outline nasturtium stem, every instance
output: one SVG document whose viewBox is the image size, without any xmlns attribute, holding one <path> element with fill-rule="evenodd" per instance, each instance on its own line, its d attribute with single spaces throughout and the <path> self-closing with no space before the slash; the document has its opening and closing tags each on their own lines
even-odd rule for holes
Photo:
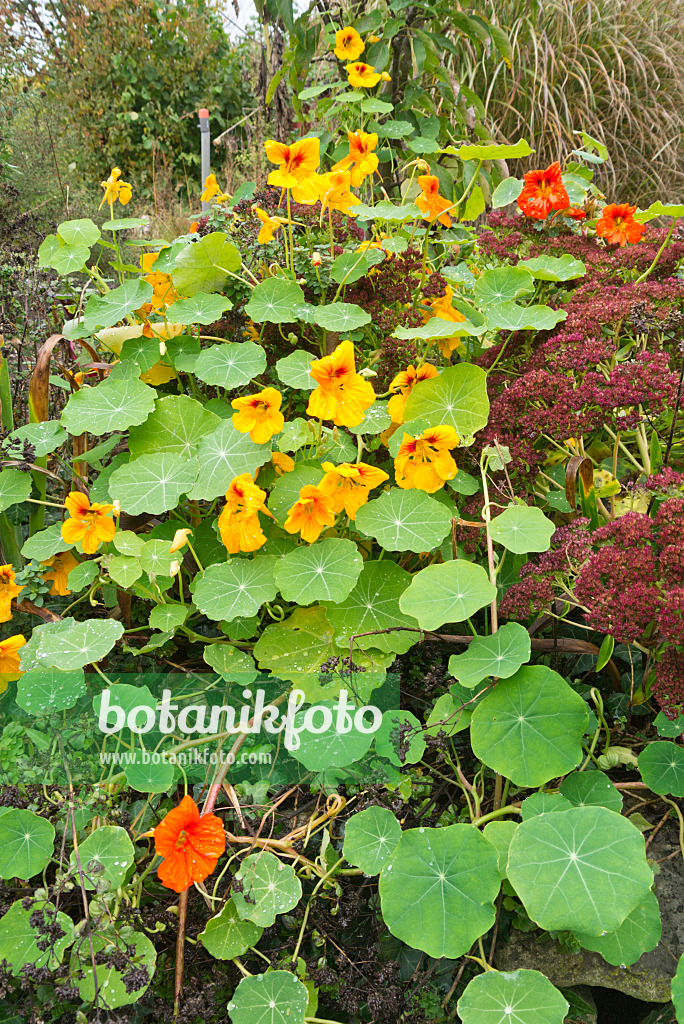
<svg viewBox="0 0 684 1024">
<path fill-rule="evenodd" d="M 661 246 L 648 269 L 645 271 L 636 279 L 635 284 L 639 284 L 648 278 L 649 276 L 655 268 L 662 254 L 670 240 L 672 235 L 675 223 L 675 219 L 673 217 L 668 232 Z"/>
</svg>

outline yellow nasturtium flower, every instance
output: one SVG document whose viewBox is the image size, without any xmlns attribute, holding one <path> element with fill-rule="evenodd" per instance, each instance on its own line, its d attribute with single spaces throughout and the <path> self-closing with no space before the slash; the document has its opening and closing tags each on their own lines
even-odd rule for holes
<svg viewBox="0 0 684 1024">
<path fill-rule="evenodd" d="M 402 443 L 394 461 L 395 469 L 395 479 L 398 486 L 405 489 L 416 488 L 432 493 L 440 489 L 446 481 L 455 478 L 457 471 L 457 466 L 449 451 L 459 444 L 458 434 L 452 426 L 441 425 L 426 430 L 415 438 L 404 432 Z"/>
<path fill-rule="evenodd" d="M 19 649 L 25 645 L 26 641 L 23 635 L 17 634 L 0 642 L 0 693 L 4 693 L 10 682 L 19 678 L 23 673 L 20 667 L 20 658 Z"/>
<path fill-rule="evenodd" d="M 223 193 L 214 174 L 210 173 L 206 178 L 204 182 L 204 188 L 201 194 L 200 198 L 202 202 L 209 202 L 213 200 L 220 204 L 228 201 L 231 197 L 229 194 Z"/>
<path fill-rule="evenodd" d="M 16 598 L 25 587 L 15 584 L 16 575 L 11 564 L 0 566 L 0 622 L 6 622 L 11 620 L 11 601 Z"/>
<path fill-rule="evenodd" d="M 275 233 L 282 227 L 282 225 L 287 223 L 287 220 L 277 217 L 271 217 L 262 209 L 256 207 L 255 212 L 262 225 L 257 238 L 258 244 L 265 244 L 272 241 Z"/>
<path fill-rule="evenodd" d="M 365 47 L 362 39 L 357 30 L 352 27 L 346 27 L 337 31 L 335 35 L 335 43 L 334 54 L 341 60 L 355 61 L 361 54 Z"/>
<path fill-rule="evenodd" d="M 375 172 L 379 163 L 377 155 L 373 152 L 378 143 L 378 135 L 374 133 L 367 133 L 359 130 L 348 132 L 349 154 L 333 166 L 333 171 L 344 170 L 350 170 L 351 176 L 351 185 L 358 188 L 367 176 Z"/>
<path fill-rule="evenodd" d="M 298 499 L 289 511 L 284 527 L 287 532 L 293 534 L 299 532 L 303 540 L 309 543 L 313 543 L 317 540 L 324 528 L 334 526 L 335 518 L 332 499 L 328 496 L 318 487 L 314 485 L 305 485 L 300 490 Z"/>
<path fill-rule="evenodd" d="M 105 192 L 100 208 L 106 201 L 111 207 L 116 200 L 123 205 L 127 205 L 132 197 L 132 187 L 129 183 L 120 180 L 121 175 L 121 171 L 118 167 L 114 167 L 111 171 L 109 177 L 100 183 Z"/>
<path fill-rule="evenodd" d="M 47 582 L 53 582 L 49 594 L 63 596 L 68 596 L 72 592 L 68 587 L 68 575 L 79 563 L 71 551 L 64 551 L 41 563 L 49 569 L 41 576 Z"/>
<path fill-rule="evenodd" d="M 331 354 L 311 363 L 310 373 L 318 386 L 311 394 L 306 412 L 310 416 L 322 419 L 332 419 L 337 426 L 356 426 L 362 422 L 366 411 L 375 402 L 375 394 L 372 385 L 356 372 L 354 352 L 354 346 L 349 339 L 340 343 Z"/>
<path fill-rule="evenodd" d="M 280 410 L 283 396 L 276 389 L 268 387 L 254 395 L 241 397 L 232 400 L 231 404 L 234 409 L 238 410 L 232 417 L 233 427 L 243 433 L 249 433 L 252 441 L 257 444 L 264 444 L 274 435 L 280 433 L 284 425 L 284 417 Z"/>
<path fill-rule="evenodd" d="M 345 69 L 348 74 L 348 82 L 353 87 L 371 88 L 377 85 L 381 81 L 382 77 L 381 73 L 376 73 L 373 66 L 361 62 L 358 62 L 347 65 Z"/>
<path fill-rule="evenodd" d="M 264 144 L 266 155 L 269 161 L 278 165 L 277 169 L 269 173 L 268 184 L 278 187 L 291 189 L 294 201 L 311 205 L 319 199 L 318 189 L 311 179 L 315 176 L 320 163 L 320 140 L 316 138 L 305 138 L 287 146 L 274 140 L 267 140 Z"/>
</svg>

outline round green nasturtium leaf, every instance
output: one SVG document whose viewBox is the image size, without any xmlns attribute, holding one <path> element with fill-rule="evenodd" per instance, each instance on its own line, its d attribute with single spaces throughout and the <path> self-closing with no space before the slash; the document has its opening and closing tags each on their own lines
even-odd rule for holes
<svg viewBox="0 0 684 1024">
<path fill-rule="evenodd" d="M 468 951 L 475 940 L 489 930 L 495 919 L 494 901 L 501 887 L 496 851 L 474 826 L 462 824 L 440 828 L 418 828 L 404 831 L 396 848 L 380 874 L 379 889 L 383 919 L 391 933 L 414 948 L 422 950 L 432 957 L 454 959 Z"/>
<path fill-rule="evenodd" d="M 205 645 L 203 657 L 206 663 L 224 678 L 230 681 L 238 681 L 243 685 L 248 685 L 256 679 L 258 674 L 253 658 L 246 652 L 225 643 L 214 643 Z"/>
<path fill-rule="evenodd" d="M 75 624 L 75 620 L 71 616 L 55 622 L 47 622 L 33 628 L 31 636 L 27 642 L 20 650 L 20 665 L 22 672 L 45 667 L 39 657 L 40 646 L 45 637 L 68 633 Z"/>
<path fill-rule="evenodd" d="M 511 176 L 504 179 L 496 188 L 492 196 L 492 209 L 498 209 L 508 205 L 517 200 L 524 186 L 524 182 L 517 178 Z"/>
<path fill-rule="evenodd" d="M 181 299 L 173 303 L 172 318 L 174 322 L 185 325 L 196 324 L 209 325 L 221 319 L 222 314 L 233 307 L 232 301 L 225 296 L 199 292 L 188 298 Z"/>
<path fill-rule="evenodd" d="M 230 1017 L 232 1024 L 304 1024 L 305 1016 L 309 999 L 309 993 L 305 985 L 289 971 L 278 970 L 244 978 L 240 981 L 228 1006 Z"/>
<path fill-rule="evenodd" d="M 98 563 L 89 559 L 81 562 L 70 571 L 68 581 L 69 587 L 75 594 L 91 585 L 99 573 L 99 567 Z"/>
<path fill-rule="evenodd" d="M 521 802 L 521 819 L 525 821 L 534 816 L 540 814 L 544 814 L 557 812 L 569 809 L 574 805 L 559 793 L 535 792 Z"/>
<path fill-rule="evenodd" d="M 571 280 L 583 276 L 586 272 L 586 267 L 584 263 L 568 254 L 564 254 L 559 258 L 544 254 L 537 257 L 524 260 L 518 263 L 518 267 L 527 268 L 535 279 L 555 282 Z"/>
<path fill-rule="evenodd" d="M 263 347 L 252 342 L 245 341 L 241 343 L 232 343 L 216 344 L 202 350 L 195 364 L 194 373 L 196 377 L 208 384 L 231 389 L 247 384 L 266 369 L 266 357 Z"/>
<path fill-rule="evenodd" d="M 349 863 L 362 869 L 365 874 L 370 876 L 378 874 L 390 857 L 402 837 L 401 827 L 395 815 L 387 808 L 374 806 L 353 815 L 345 824 L 343 855 Z"/>
<path fill-rule="evenodd" d="M 682 955 L 679 960 L 676 972 L 672 980 L 671 989 L 672 999 L 676 1012 L 677 1019 L 680 1023 L 684 1018 L 684 955 Z"/>
<path fill-rule="evenodd" d="M 283 278 L 270 278 L 255 286 L 250 299 L 245 308 L 245 314 L 255 323 L 259 324 L 264 322 L 277 323 L 291 323 L 296 321 L 295 305 L 305 303 L 305 296 L 300 286 Z"/>
<path fill-rule="evenodd" d="M 35 447 L 35 457 L 38 458 L 51 453 L 64 444 L 67 439 L 66 432 L 58 420 L 48 420 L 43 422 L 28 424 L 13 431 L 9 436 L 8 440 L 12 439 L 25 440 Z"/>
<path fill-rule="evenodd" d="M 80 325 L 86 332 L 91 333 L 98 328 L 106 328 L 111 327 L 123 320 L 132 311 L 138 309 L 152 297 L 153 290 L 149 283 L 140 278 L 131 278 L 115 289 L 109 291 L 102 295 L 91 295 L 87 301 L 84 310 L 84 315 Z"/>
<path fill-rule="evenodd" d="M 83 877 L 83 883 L 86 889 L 101 889 L 103 881 L 111 889 L 115 889 L 123 883 L 128 869 L 134 861 L 134 848 L 127 832 L 119 826 L 107 826 L 96 828 L 79 847 L 79 855 Z M 79 882 L 80 877 L 75 856 L 72 851 L 70 865 Z"/>
<path fill-rule="evenodd" d="M 67 671 L 79 669 L 89 664 L 98 662 L 108 653 L 124 633 L 124 624 L 112 619 L 92 619 L 73 624 L 69 630 L 57 633 L 46 633 L 41 638 L 37 653 L 38 663 L 45 668 L 54 667 Z"/>
<path fill-rule="evenodd" d="M 43 871 L 52 856 L 55 830 L 49 821 L 29 810 L 11 808 L 0 817 L 0 878 L 6 879 L 16 877 L 26 880 Z"/>
<path fill-rule="evenodd" d="M 177 558 L 179 554 L 170 552 L 170 541 L 158 539 L 153 539 L 144 542 L 139 558 L 142 569 L 147 573 L 156 576 L 171 577 L 171 563 Z"/>
<path fill-rule="evenodd" d="M 458 1015 L 463 1024 L 562 1024 L 569 1008 L 569 1004 L 558 989 L 541 973 L 535 970 L 522 969 L 512 972 L 486 971 L 471 980 L 457 1004 Z"/>
<path fill-rule="evenodd" d="M 433 630 L 447 623 L 462 622 L 496 599 L 496 587 L 490 582 L 487 572 L 480 566 L 462 559 L 457 559 L 441 564 L 432 564 L 415 574 L 410 585 L 398 600 L 401 611 L 416 618 L 422 629 Z"/>
<path fill-rule="evenodd" d="M 335 643 L 349 651 L 350 638 L 354 635 L 354 648 L 362 650 L 372 648 L 399 654 L 405 653 L 419 640 L 421 633 L 416 621 L 399 610 L 398 599 L 411 582 L 411 575 L 393 561 L 365 561 L 355 586 L 344 601 L 326 604 L 328 618 L 335 632 Z M 384 629 L 396 630 L 386 633 L 374 632 Z"/>
<path fill-rule="evenodd" d="M 197 242 L 188 244 L 176 256 L 172 277 L 175 288 L 183 296 L 193 296 L 200 292 L 212 293 L 221 289 L 229 273 L 234 273 L 240 268 L 241 260 L 240 253 L 234 244 L 229 241 L 225 233 L 216 231 L 204 236 Z"/>
<path fill-rule="evenodd" d="M 418 718 L 409 711 L 397 709 L 385 712 L 382 717 L 382 722 L 375 734 L 375 748 L 379 756 L 387 758 L 391 763 L 399 767 L 409 764 L 417 763 L 422 758 L 426 745 L 424 729 Z"/>
<path fill-rule="evenodd" d="M 680 714 L 674 719 L 669 719 L 661 710 L 652 723 L 660 736 L 671 738 L 675 738 L 681 735 L 684 731 L 684 714 Z M 21 552 L 25 554 L 26 543 Z"/>
<path fill-rule="evenodd" d="M 149 980 L 133 991 L 127 991 L 123 978 L 129 968 L 124 968 L 123 974 L 116 968 L 97 965 L 97 988 L 102 1003 L 111 1009 L 137 1002 L 148 988 L 154 974 L 156 963 L 156 949 L 147 936 L 128 927 L 124 927 L 117 931 L 108 932 L 106 936 L 96 933 L 92 935 L 92 949 L 95 954 L 102 951 L 110 952 L 117 948 L 123 952 L 127 944 L 135 947 L 130 967 L 146 968 Z M 90 1003 L 95 997 L 95 981 L 91 959 L 90 942 L 78 942 L 74 947 L 71 960 L 71 967 L 81 998 Z M 81 970 L 85 977 L 78 979 L 77 974 Z"/>
<path fill-rule="evenodd" d="M 638 767 L 644 783 L 655 793 L 662 795 L 670 794 L 675 797 L 684 796 L 684 748 L 668 741 L 656 741 L 648 745 L 638 757 Z"/>
<path fill-rule="evenodd" d="M 301 884 L 290 864 L 285 864 L 269 852 L 264 851 L 249 855 L 242 861 L 236 877 L 243 885 L 242 891 L 233 890 L 232 897 L 240 920 L 248 920 L 262 927 L 268 927 L 274 924 L 277 915 L 288 912 L 296 906 L 302 894 Z"/>
<path fill-rule="evenodd" d="M 443 370 L 438 377 L 419 382 L 408 397 L 404 414 L 406 429 L 410 434 L 410 421 L 418 418 L 428 421 L 431 426 L 449 425 L 455 428 L 461 438 L 473 435 L 487 424 L 489 413 L 489 400 L 487 395 L 486 374 L 481 368 L 469 363 L 460 363 Z"/>
<path fill-rule="evenodd" d="M 26 673 L 18 680 L 16 702 L 22 709 L 35 716 L 42 716 L 70 709 L 86 692 L 83 670 L 65 671 L 55 668 L 36 668 Z"/>
<path fill-rule="evenodd" d="M 489 523 L 489 531 L 493 540 L 501 544 L 515 554 L 546 551 L 550 547 L 551 539 L 556 528 L 554 523 L 546 517 L 539 508 L 531 506 L 512 505 Z"/>
<path fill-rule="evenodd" d="M 26 500 L 31 493 L 32 481 L 30 474 L 10 468 L 0 471 L 0 512 L 3 512 L 10 507 Z"/>
<path fill-rule="evenodd" d="M 57 232 L 60 238 L 67 244 L 78 244 L 90 247 L 101 237 L 99 228 L 95 224 L 90 218 L 86 218 L 62 222 L 57 228 Z"/>
<path fill-rule="evenodd" d="M 509 847 L 518 825 L 518 820 L 498 819 L 488 823 L 483 830 L 483 834 L 496 850 L 498 859 L 498 871 L 502 879 L 507 877 L 507 867 Z"/>
<path fill-rule="evenodd" d="M 560 793 L 575 806 L 604 806 L 617 813 L 622 811 L 623 800 L 621 794 L 615 787 L 607 775 L 600 771 L 586 770 L 582 772 L 574 772 L 564 778 L 560 786 Z"/>
<path fill-rule="evenodd" d="M 280 381 L 285 384 L 298 390 L 312 390 L 317 386 L 310 373 L 310 367 L 315 358 L 312 354 L 304 350 L 296 350 L 287 356 L 283 357 L 276 362 L 276 372 Z"/>
<path fill-rule="evenodd" d="M 387 665 L 393 660 L 393 656 L 377 650 L 354 651 L 354 664 L 365 670 L 354 674 L 351 680 L 334 673 L 329 681 L 321 682 L 319 677 L 321 664 L 341 655 L 340 649 L 334 645 L 334 636 L 325 608 L 315 605 L 307 608 L 298 607 L 287 620 L 268 625 L 255 645 L 253 653 L 261 669 L 270 669 L 277 678 L 289 680 L 304 692 L 308 702 L 315 703 L 337 697 L 343 688 L 353 692 L 361 701 L 367 701 L 373 689 L 383 684 Z"/>
<path fill-rule="evenodd" d="M 110 710 L 107 722 L 103 724 L 113 729 L 117 716 L 113 710 L 115 706 L 121 708 L 126 718 L 132 710 L 141 706 L 147 707 L 156 712 L 157 701 L 147 686 L 134 686 L 129 684 L 115 683 L 109 689 L 109 704 Z M 95 715 L 99 718 L 102 701 L 102 694 L 98 692 L 93 699 L 93 708 Z"/>
<path fill-rule="evenodd" d="M 489 767 L 509 778 L 517 785 L 537 787 L 574 769 L 582 758 L 581 743 L 588 719 L 587 705 L 559 674 L 544 666 L 524 666 L 512 677 L 503 680 L 476 706 L 471 723 L 471 742 L 474 754 Z"/>
<path fill-rule="evenodd" d="M 156 394 L 153 388 L 143 383 L 137 375 L 126 378 L 114 377 L 114 371 L 98 385 L 83 387 L 71 395 L 62 414 L 62 424 L 70 434 L 77 435 L 87 432 L 99 435 L 143 423 L 154 408 Z M 137 365 L 123 363 L 124 367 L 133 366 L 137 372 Z"/>
<path fill-rule="evenodd" d="M 509 301 L 487 308 L 487 323 L 490 330 L 550 330 L 567 317 L 567 311 L 553 309 L 545 305 L 536 305 L 522 306 L 513 301 Z"/>
<path fill-rule="evenodd" d="M 61 536 L 61 523 L 57 523 L 35 534 L 27 539 L 21 549 L 22 553 L 27 560 L 34 559 L 41 561 L 46 561 L 54 555 L 64 550 L 71 549 L 73 545 L 66 543 Z"/>
<path fill-rule="evenodd" d="M 616 931 L 598 937 L 576 932 L 575 936 L 584 948 L 599 953 L 609 963 L 615 966 L 628 967 L 635 963 L 643 953 L 652 951 L 659 943 L 662 932 L 662 925 L 658 900 L 653 892 L 649 891 L 641 902 L 627 917 Z"/>
<path fill-rule="evenodd" d="M 236 956 L 240 956 L 257 943 L 262 933 L 263 929 L 250 921 L 241 920 L 238 914 L 232 897 L 227 902 L 218 915 L 210 919 L 198 937 L 202 944 L 212 956 L 218 959 L 229 960 Z"/>
<path fill-rule="evenodd" d="M 163 793 L 168 791 L 173 783 L 176 775 L 174 765 L 160 760 L 155 762 L 154 758 L 160 756 L 152 752 L 146 752 L 150 762 L 145 762 L 143 752 L 137 750 L 135 762 L 125 765 L 124 772 L 128 785 L 139 793 Z"/>
<path fill-rule="evenodd" d="M 189 493 L 190 498 L 196 500 L 212 500 L 219 496 L 223 496 L 234 478 L 244 473 L 249 473 L 254 479 L 258 468 L 271 458 L 271 444 L 255 444 L 248 434 L 236 430 L 231 419 L 225 419 L 210 433 L 203 436 L 198 443 L 196 456 L 199 463 L 199 473 L 195 482 Z"/>
<path fill-rule="evenodd" d="M 28 910 L 24 910 L 21 900 L 16 900 L 0 920 L 0 960 L 7 960 L 13 975 L 17 976 L 25 964 L 34 964 L 38 967 L 46 966 L 52 971 L 62 962 L 64 953 L 74 940 L 74 922 L 65 914 L 58 911 L 55 920 L 53 904 L 48 902 L 37 902 Z M 32 916 L 36 912 L 42 913 L 44 923 L 57 924 L 63 932 L 47 950 L 39 949 L 37 942 L 45 937 L 29 923 Z"/>
<path fill-rule="evenodd" d="M 156 401 L 154 410 L 142 425 L 132 428 L 129 432 L 129 449 L 132 461 L 146 455 L 171 453 L 179 455 L 186 459 L 195 454 L 197 445 L 201 438 L 215 430 L 220 423 L 219 417 L 203 408 L 201 403 L 187 396 L 166 396 Z"/>
<path fill-rule="evenodd" d="M 146 539 L 130 530 L 117 530 L 114 537 L 113 542 L 115 548 L 121 555 L 138 558 L 142 552 Z"/>
<path fill-rule="evenodd" d="M 172 603 L 158 604 L 152 609 L 149 619 L 150 628 L 173 632 L 184 623 L 190 609 L 187 605 Z"/>
<path fill-rule="evenodd" d="M 285 601 L 306 605 L 319 601 L 341 602 L 347 598 L 357 581 L 363 567 L 363 561 L 354 542 L 346 539 L 326 538 L 305 547 L 296 548 L 276 561 L 273 572 L 275 583 Z"/>
<path fill-rule="evenodd" d="M 555 813 L 537 815 L 520 824 L 511 842 L 508 864 L 508 876 L 531 919 L 545 930 L 572 930 L 595 936 L 616 931 L 625 919 L 645 897 L 653 882 L 653 873 L 646 860 L 644 838 L 627 819 L 605 807 L 576 807 Z"/>
<path fill-rule="evenodd" d="M 531 294 L 534 290 L 532 274 L 525 266 L 511 266 L 503 265 L 485 271 L 477 280 L 473 289 L 474 298 L 477 304 L 487 308 L 494 305 L 513 300 L 521 296 Z"/>
<path fill-rule="evenodd" d="M 360 424 L 349 428 L 350 432 L 356 435 L 361 434 L 378 434 L 389 427 L 391 423 L 391 417 L 388 411 L 388 401 L 375 401 L 366 412 L 364 418 Z"/>
<path fill-rule="evenodd" d="M 355 521 L 357 529 L 378 541 L 381 546 L 389 551 L 430 551 L 439 546 L 451 529 L 451 516 L 448 509 L 440 502 L 420 490 L 392 488 L 389 492 L 383 492 L 380 497 L 369 501 L 358 510 Z"/>
<path fill-rule="evenodd" d="M 472 715 L 472 708 L 464 708 L 461 701 L 456 701 L 449 692 L 439 697 L 426 720 L 425 735 L 430 736 L 436 736 L 443 732 L 446 736 L 453 736 L 469 727 Z"/>
<path fill-rule="evenodd" d="M 251 616 L 259 610 L 265 601 L 271 601 L 276 597 L 277 589 L 273 575 L 276 560 L 275 556 L 260 555 L 252 559 L 234 558 L 225 563 L 209 566 L 202 574 L 195 578 L 194 589 L 194 602 L 203 613 L 215 621 L 229 621 L 238 616 Z"/>
<path fill-rule="evenodd" d="M 319 701 L 315 707 L 326 709 L 330 714 L 330 726 L 323 731 L 316 733 L 305 727 L 306 710 L 300 711 L 295 717 L 295 728 L 304 730 L 298 734 L 299 746 L 291 749 L 289 753 L 309 771 L 320 772 L 332 768 L 343 768 L 361 759 L 371 746 L 374 733 L 361 731 L 352 724 L 355 708 L 351 701 L 347 713 L 351 719 L 342 722 L 342 728 L 348 727 L 348 731 L 337 731 L 337 718 L 335 701 Z M 317 711 L 312 717 L 313 727 L 322 730 L 328 723 L 325 712 Z"/>
<path fill-rule="evenodd" d="M 114 556 L 110 556 L 107 561 L 107 569 L 113 582 L 122 587 L 126 588 L 131 586 L 141 576 L 143 571 L 138 558 L 131 556 L 118 555 Z"/>
<path fill-rule="evenodd" d="M 472 688 L 487 677 L 508 678 L 530 659 L 531 647 L 529 633 L 523 626 L 517 623 L 505 623 L 495 634 L 485 637 L 475 636 L 463 654 L 450 656 L 448 671 L 463 686 Z"/>
<path fill-rule="evenodd" d="M 112 498 L 121 502 L 122 510 L 132 515 L 147 513 L 159 514 L 176 507 L 182 495 L 190 491 L 198 476 L 199 464 L 196 458 L 187 459 L 178 454 L 167 453 L 145 455 L 115 470 L 111 475 L 109 488 Z"/>
<path fill-rule="evenodd" d="M 121 348 L 121 359 L 125 361 L 130 360 L 138 364 L 141 372 L 145 373 L 160 361 L 160 343 L 157 337 L 145 337 L 142 333 L 137 336 L 125 339 Z M 139 328 L 142 332 L 142 324 Z"/>
<path fill-rule="evenodd" d="M 371 322 L 371 316 L 359 306 L 353 303 L 335 302 L 330 304 L 317 306 L 314 318 L 315 324 L 329 331 L 341 333 L 342 332 L 353 331 Z"/>
</svg>

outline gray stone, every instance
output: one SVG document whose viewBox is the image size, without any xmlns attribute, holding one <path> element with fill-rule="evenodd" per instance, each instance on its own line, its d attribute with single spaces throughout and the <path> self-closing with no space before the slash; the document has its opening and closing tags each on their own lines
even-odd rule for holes
<svg viewBox="0 0 684 1024">
<path fill-rule="evenodd" d="M 648 851 L 649 860 L 662 861 L 655 879 L 655 892 L 659 902 L 663 929 L 661 940 L 655 950 L 644 954 L 635 964 L 624 968 L 610 965 L 597 953 L 586 951 L 575 954 L 561 947 L 546 933 L 511 930 L 508 941 L 497 948 L 495 962 L 497 969 L 508 971 L 523 968 L 540 970 L 555 986 L 566 988 L 579 985 L 615 989 L 642 1001 L 668 1003 L 671 997 L 670 986 L 680 957 L 684 952 L 684 862 L 679 851 L 678 829 L 668 822 L 651 844 Z M 663 860 L 676 851 L 677 856 Z"/>
</svg>

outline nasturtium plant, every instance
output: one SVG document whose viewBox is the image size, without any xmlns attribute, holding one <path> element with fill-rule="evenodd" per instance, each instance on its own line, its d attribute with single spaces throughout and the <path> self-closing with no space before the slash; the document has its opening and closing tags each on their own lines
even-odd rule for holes
<svg viewBox="0 0 684 1024">
<path fill-rule="evenodd" d="M 609 152 L 584 131 L 572 156 L 537 168 L 527 141 L 490 141 L 476 95 L 454 95 L 453 58 L 515 60 L 506 32 L 479 15 L 435 9 L 350 12 L 348 25 L 267 0 L 265 47 L 281 57 L 265 106 L 280 112 L 289 95 L 298 122 L 317 126 L 302 139 L 265 141 L 266 186 L 244 181 L 229 196 L 215 171 L 203 181 L 202 208 L 175 239 L 162 218 L 142 219 L 140 189 L 116 166 L 102 183 L 104 211 L 64 222 L 40 244 L 38 263 L 70 319 L 38 349 L 24 403 L 14 386 L 27 365 L 0 356 L 0 715 L 0 876 L 22 887 L 0 921 L 0 992 L 17 1020 L 54 1006 L 55 1020 L 128 1006 L 176 1018 L 229 1016 L 233 1024 L 297 1024 L 377 1015 L 386 990 L 391 1019 L 438 1015 L 473 1024 L 560 1024 L 569 1010 L 564 995 L 538 970 L 491 970 L 514 928 L 536 948 L 538 930 L 598 954 L 611 969 L 631 964 L 660 941 L 660 914 L 644 835 L 674 828 L 648 794 L 673 803 L 684 794 L 683 715 L 681 358 L 677 345 L 684 261 L 674 228 L 682 207 L 658 200 L 645 211 L 607 201 L 593 177 Z M 637 815 L 622 806 L 637 793 Z"/>
</svg>

